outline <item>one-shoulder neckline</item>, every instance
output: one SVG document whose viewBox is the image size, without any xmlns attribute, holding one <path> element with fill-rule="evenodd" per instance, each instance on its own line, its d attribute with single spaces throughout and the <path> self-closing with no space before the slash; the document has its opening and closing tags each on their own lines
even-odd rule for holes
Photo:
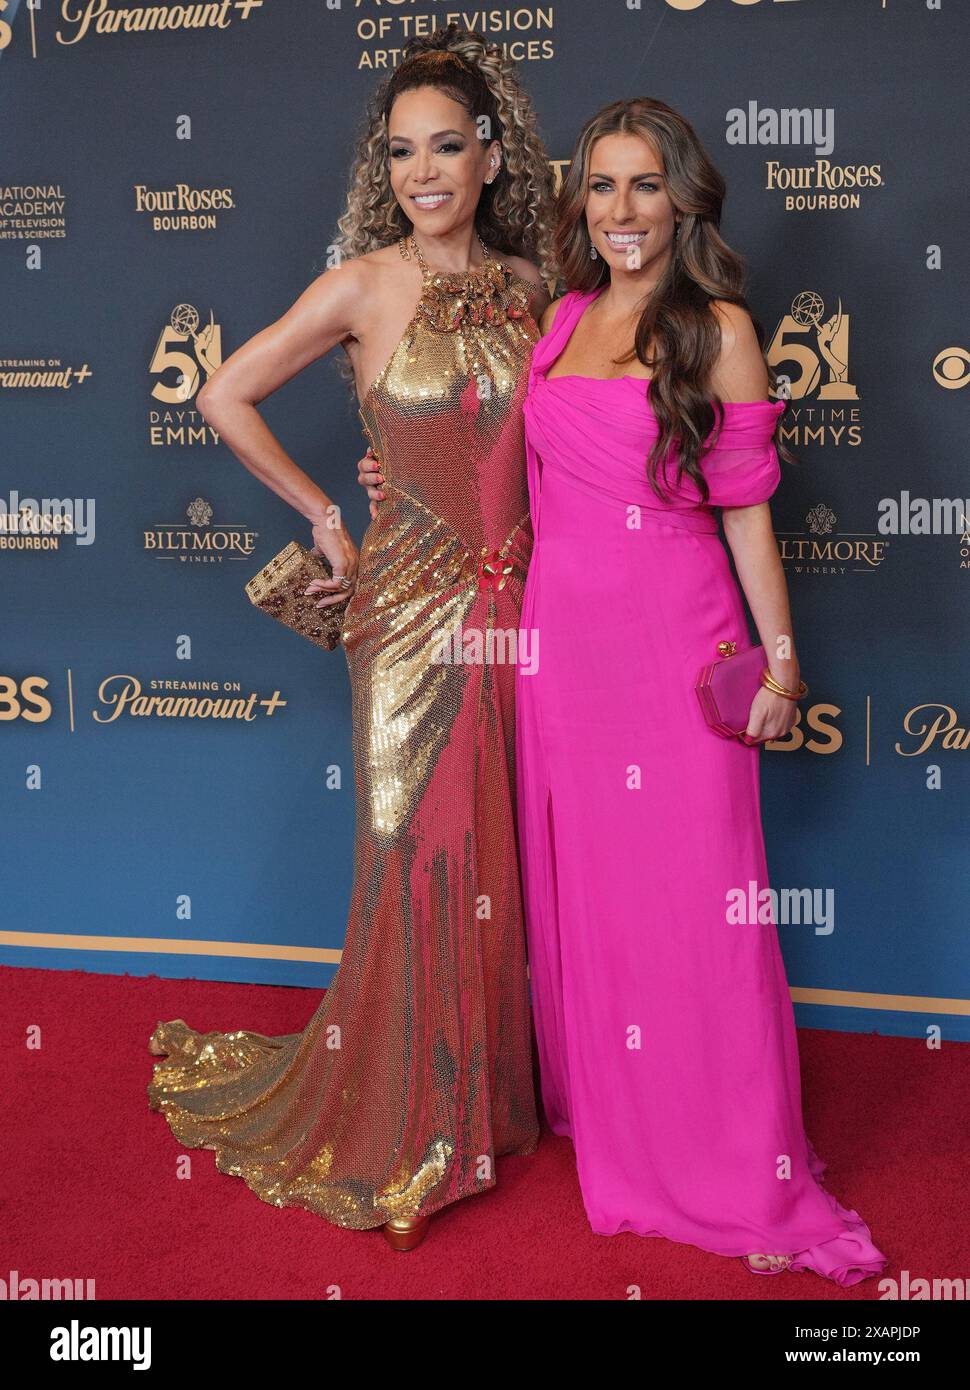
<svg viewBox="0 0 970 1390">
<path fill-rule="evenodd" d="M 631 381 L 649 383 L 653 382 L 653 377 L 626 374 L 610 377 L 587 376 L 578 374 L 562 374 L 555 377 L 544 376 L 546 383 L 551 384 L 558 381 L 584 381 L 605 383 Z"/>
<path fill-rule="evenodd" d="M 570 340 L 579 322 L 593 301 L 599 297 L 608 286 L 603 284 L 590 291 L 574 290 L 566 293 L 576 295 L 573 306 L 583 301 L 580 311 L 570 323 L 566 324 L 566 335 L 552 362 L 544 367 L 540 366 L 536 374 L 548 387 L 558 381 L 571 382 L 606 383 L 631 381 L 651 385 L 654 377 L 627 374 L 610 377 L 603 377 L 574 374 L 549 375 L 550 367 L 563 356 Z M 785 400 L 768 398 L 755 401 L 720 401 L 721 405 L 726 412 L 736 408 L 766 407 L 779 411 L 785 408 Z M 547 337 L 553 337 L 560 322 L 561 308 Z"/>
<path fill-rule="evenodd" d="M 570 374 L 549 378 L 540 373 L 547 386 L 561 381 L 601 383 L 624 382 L 652 383 L 655 378 L 628 375 L 604 378 Z M 782 399 L 761 399 L 754 401 L 720 401 L 721 406 L 727 411 L 734 409 L 748 409 L 752 407 L 766 407 L 777 410 L 783 410 L 786 402 Z"/>
<path fill-rule="evenodd" d="M 579 322 L 593 301 L 599 297 L 607 287 L 606 283 L 590 291 L 569 291 L 577 296 L 574 304 L 586 299 L 579 312 L 567 326 L 566 337 L 552 362 L 545 368 L 540 370 L 540 374 L 547 385 L 557 381 L 620 382 L 626 381 L 651 382 L 654 377 L 629 374 L 607 377 L 592 376 L 577 374 L 561 374 L 554 377 L 549 375 L 549 371 L 564 354 Z M 552 327 L 551 334 L 555 333 L 559 320 L 560 310 Z"/>
</svg>

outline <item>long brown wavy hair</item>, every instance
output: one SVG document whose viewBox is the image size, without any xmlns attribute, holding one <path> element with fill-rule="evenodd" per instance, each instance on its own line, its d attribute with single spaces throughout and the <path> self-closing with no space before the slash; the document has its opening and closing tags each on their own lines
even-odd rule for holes
<svg viewBox="0 0 970 1390">
<path fill-rule="evenodd" d="M 428 35 L 414 38 L 406 46 L 401 64 L 372 92 L 354 154 L 345 210 L 336 223 L 341 233 L 332 244 L 339 257 L 355 257 L 391 244 L 414 229 L 391 189 L 387 124 L 394 101 L 402 92 L 425 85 L 437 88 L 462 105 L 479 127 L 482 144 L 500 140 L 503 156 L 495 180 L 483 186 L 474 223 L 482 241 L 499 252 L 525 257 L 537 263 L 545 279 L 553 280 L 554 260 L 552 235 L 553 179 L 531 100 L 519 82 L 513 60 L 480 33 L 451 24 Z M 354 377 L 348 361 L 340 359 L 340 370 L 352 386 Z"/>
<path fill-rule="evenodd" d="M 723 403 L 709 385 L 720 347 L 720 327 L 711 303 L 714 298 L 732 302 L 752 313 L 743 292 L 745 263 L 720 237 L 719 228 L 726 185 L 691 125 L 677 112 L 660 100 L 637 98 L 614 102 L 592 117 L 583 127 L 557 200 L 555 236 L 556 261 L 568 288 L 588 292 L 609 281 L 609 271 L 603 259 L 593 259 L 585 214 L 592 145 L 603 136 L 632 133 L 648 141 L 661 156 L 670 198 L 683 217 L 669 262 L 637 322 L 634 355 L 654 372 L 649 398 L 661 431 L 646 460 L 647 476 L 656 495 L 667 498 L 657 479 L 658 467 L 670 452 L 679 451 L 678 483 L 685 472 L 696 483 L 706 503 L 710 491 L 700 467 L 706 437 L 723 423 Z M 773 438 L 781 458 L 796 461 L 780 439 L 780 415 Z M 764 346 L 764 326 L 751 314 L 760 347 Z M 646 356 L 652 342 L 657 355 L 652 364 Z M 773 368 L 767 366 L 772 390 L 777 383 Z"/>
</svg>

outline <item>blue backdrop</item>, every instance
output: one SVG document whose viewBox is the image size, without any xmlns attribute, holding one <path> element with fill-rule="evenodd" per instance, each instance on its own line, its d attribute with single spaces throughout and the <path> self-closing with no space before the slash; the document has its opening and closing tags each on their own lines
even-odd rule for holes
<svg viewBox="0 0 970 1390">
<path fill-rule="evenodd" d="M 235 461 L 193 407 L 207 369 L 284 311 L 326 263 L 366 95 L 417 29 L 471 16 L 447 4 L 268 0 L 224 13 L 221 27 L 179 28 L 180 6 L 105 1 L 98 25 L 78 19 L 83 7 L 0 0 L 0 587 L 0 805 L 5 853 L 0 960 L 10 964 L 324 986 L 338 962 L 351 886 L 354 805 L 347 673 L 342 651 L 321 652 L 249 606 L 244 582 L 292 537 L 310 544 L 309 527 Z M 965 439 L 968 401 L 965 91 L 970 15 L 956 0 L 594 0 L 475 10 L 493 40 L 507 44 L 536 103 L 550 159 L 561 172 L 583 119 L 616 97 L 659 96 L 687 114 L 729 182 L 723 235 L 750 263 L 750 300 L 791 396 L 788 444 L 798 456 L 772 501 L 809 696 L 792 739 L 762 755 L 762 804 L 772 886 L 833 893 L 834 930 L 782 924 L 780 934 L 800 1024 L 915 1035 L 938 1024 L 948 1038 L 970 1037 L 966 907 L 970 690 L 966 614 L 970 567 Z M 358 543 L 368 520 L 354 465 L 365 442 L 333 357 L 313 364 L 260 407 L 285 448 L 344 509 Z M 164 695 L 173 681 L 253 700 L 249 719 L 166 717 L 121 706 L 121 694 Z M 881 531 L 882 502 L 956 498 L 962 525 L 921 534 Z M 10 520 L 27 499 L 70 499 L 75 534 L 22 534 Z M 165 13 L 172 25 L 128 33 L 111 20 L 122 10 Z"/>
</svg>

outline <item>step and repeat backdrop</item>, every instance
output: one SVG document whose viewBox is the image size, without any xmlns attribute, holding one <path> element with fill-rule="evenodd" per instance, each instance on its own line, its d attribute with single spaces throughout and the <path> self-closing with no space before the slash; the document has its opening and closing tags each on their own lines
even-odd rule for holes
<svg viewBox="0 0 970 1390">
<path fill-rule="evenodd" d="M 292 538 L 311 545 L 309 525 L 242 467 L 195 408 L 196 393 L 225 356 L 284 311 L 326 266 L 368 92 L 399 60 L 407 38 L 453 20 L 480 30 L 518 59 L 558 181 L 583 119 L 618 97 L 659 96 L 690 118 L 729 183 L 722 233 L 750 265 L 749 298 L 787 395 L 786 442 L 796 455 L 771 503 L 809 693 L 792 736 L 762 753 L 762 809 L 780 937 L 801 1025 L 970 1038 L 967 889 L 970 818 L 970 471 L 966 450 L 970 373 L 965 121 L 970 9 L 962 0 L 590 0 L 460 7 L 445 0 L 155 0 L 0 0 L 0 804 L 4 851 L 0 961 L 8 965 L 325 986 L 339 961 L 353 874 L 354 798 L 346 660 L 292 634 L 250 605 L 244 583 Z M 355 468 L 366 442 L 334 353 L 308 367 L 260 407 L 285 449 L 341 507 L 358 544 L 369 518 Z"/>
</svg>

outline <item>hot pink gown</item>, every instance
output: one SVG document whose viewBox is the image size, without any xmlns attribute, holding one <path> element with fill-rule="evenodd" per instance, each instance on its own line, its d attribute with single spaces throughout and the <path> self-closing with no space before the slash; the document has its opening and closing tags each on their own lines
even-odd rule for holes
<svg viewBox="0 0 970 1390">
<path fill-rule="evenodd" d="M 711 508 L 760 504 L 774 493 L 781 471 L 771 437 L 782 402 L 727 403 L 720 440 L 702 464 L 712 494 L 706 507 L 687 478 L 667 506 L 650 490 L 644 459 L 658 428 L 643 379 L 545 378 L 596 292 L 569 292 L 533 354 L 525 412 L 530 498 L 536 539 L 523 601 L 522 627 L 538 636 L 536 672 L 519 659 L 516 687 L 518 813 L 533 998 L 545 1112 L 554 1133 L 573 1139 L 584 1205 L 594 1232 L 661 1236 L 723 1255 L 797 1254 L 793 1269 L 811 1269 L 846 1286 L 877 1273 L 887 1264 L 857 1212 L 843 1208 L 821 1184 L 823 1168 L 804 1131 L 794 1016 L 775 924 L 730 924 L 727 891 L 768 884 L 760 810 L 759 751 L 708 729 L 692 687 L 723 639 L 751 646 L 742 598 Z"/>
</svg>

